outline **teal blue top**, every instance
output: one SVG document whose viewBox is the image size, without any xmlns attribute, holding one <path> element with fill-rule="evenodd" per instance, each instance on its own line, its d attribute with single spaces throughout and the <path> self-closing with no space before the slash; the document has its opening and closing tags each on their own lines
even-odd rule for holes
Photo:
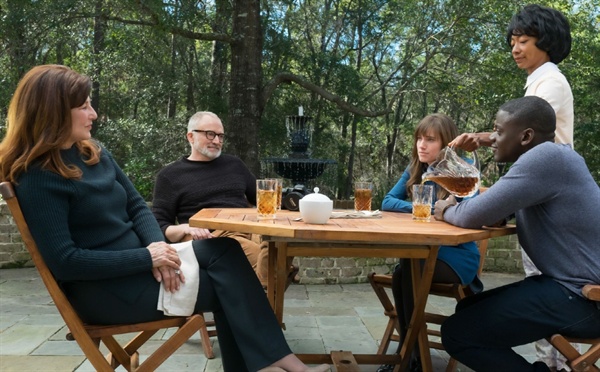
<svg viewBox="0 0 600 372">
<path fill-rule="evenodd" d="M 152 242 L 164 241 L 163 234 L 146 203 L 106 149 L 102 150 L 99 164 L 88 166 L 84 162 L 76 146 L 61 152 L 63 160 L 80 168 L 83 174 L 80 180 L 68 179 L 34 164 L 18 178 L 15 191 L 32 235 L 46 263 L 59 282 L 109 279 L 113 291 L 125 298 L 132 297 L 144 290 L 144 286 L 128 285 L 126 289 L 116 285 L 121 277 L 144 272 L 151 274 L 152 264 L 151 255 L 146 247 Z"/>
<path fill-rule="evenodd" d="M 438 255 L 438 259 L 449 265 L 456 273 L 460 278 L 463 285 L 469 284 L 476 278 L 480 259 L 480 254 L 475 242 L 469 242 L 460 244 L 456 246 L 440 246 Z M 407 168 L 397 183 L 386 195 L 382 203 L 382 210 L 407 213 L 412 213 L 412 202 L 406 200 L 408 196 L 406 185 L 410 177 L 410 174 Z M 425 184 L 430 184 L 434 186 L 434 204 L 436 200 L 437 191 L 440 186 L 428 180 Z"/>
</svg>

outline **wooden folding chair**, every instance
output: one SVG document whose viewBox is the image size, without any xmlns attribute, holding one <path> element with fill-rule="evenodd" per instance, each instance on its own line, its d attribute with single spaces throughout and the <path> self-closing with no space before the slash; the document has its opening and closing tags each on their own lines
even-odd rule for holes
<svg viewBox="0 0 600 372">
<path fill-rule="evenodd" d="M 557 334 L 551 336 L 548 340 L 560 353 L 566 357 L 568 366 L 575 372 L 600 372 L 600 368 L 597 362 L 600 360 L 600 338 L 590 339 L 572 338 Z M 583 295 L 590 300 L 600 302 L 600 285 L 585 285 L 582 291 Z M 588 350 L 582 354 L 570 344 L 577 343 L 584 345 L 589 345 Z"/>
<path fill-rule="evenodd" d="M 120 365 L 129 371 L 153 371 L 160 365 L 196 332 L 206 327 L 203 316 L 198 314 L 187 317 L 170 317 L 162 320 L 133 324 L 107 325 L 96 325 L 84 324 L 68 300 L 44 261 L 31 234 L 23 215 L 12 185 L 8 182 L 1 182 L 0 191 L 10 210 L 14 220 L 21 234 L 22 239 L 50 295 L 67 326 L 70 332 L 67 339 L 74 339 L 96 371 L 112 371 Z M 138 349 L 159 330 L 177 326 L 177 331 L 140 364 Z M 140 332 L 123 346 L 116 341 L 114 335 L 130 333 Z M 101 340 L 110 351 L 104 358 L 99 348 Z M 202 342 L 206 353 L 206 344 Z"/>
<path fill-rule="evenodd" d="M 385 289 L 386 288 L 391 288 L 392 282 L 392 274 L 383 274 L 369 273 L 368 279 L 374 290 L 384 309 L 384 314 L 389 318 L 378 350 L 378 354 L 386 354 L 392 340 L 398 342 L 400 333 L 397 312 Z M 468 285 L 456 284 L 432 283 L 429 294 L 437 296 L 453 298 L 458 302 L 472 293 Z M 441 335 L 439 327 L 433 328 L 427 326 L 427 335 L 431 336 L 428 340 L 430 349 L 445 350 L 439 338 Z M 425 312 L 425 323 L 430 324 L 440 325 L 447 319 L 447 315 Z M 478 242 L 478 247 L 480 254 L 480 259 L 478 275 L 481 275 L 489 241 L 486 239 Z M 457 362 L 454 358 L 450 358 L 446 371 L 455 371 Z"/>
</svg>

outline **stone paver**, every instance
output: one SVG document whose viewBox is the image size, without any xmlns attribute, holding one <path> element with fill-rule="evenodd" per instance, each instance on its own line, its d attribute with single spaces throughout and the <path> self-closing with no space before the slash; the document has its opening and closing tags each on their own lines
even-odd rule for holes
<svg viewBox="0 0 600 372">
<path fill-rule="evenodd" d="M 0 270 L 0 372 L 59 371 L 92 372 L 93 368 L 85 358 L 75 342 L 65 340 L 66 328 L 34 268 Z M 333 350 L 351 350 L 355 353 L 372 353 L 376 350 L 387 321 L 382 308 L 369 284 L 338 284 L 334 285 L 292 285 L 286 293 L 284 321 L 286 325 L 285 336 L 295 353 L 321 353 Z M 203 356 L 199 336 L 195 335 L 162 365 L 159 371 L 185 371 L 222 372 L 219 346 L 215 337 L 211 340 L 217 358 L 209 360 Z M 485 273 L 483 278 L 487 289 L 519 279 L 520 275 Z M 451 314 L 454 307 L 454 301 L 432 297 L 427 308 Z M 444 371 L 448 357 L 446 353 L 432 350 L 434 371 Z M 152 350 L 160 345 L 162 334 L 157 334 L 141 351 L 141 361 Z M 531 361 L 534 357 L 533 345 L 526 345 L 518 348 L 519 353 Z M 371 372 L 376 370 L 377 366 L 361 366 L 361 372 Z M 459 365 L 459 372 L 471 371 L 465 367 Z M 396 349 L 396 345 L 392 344 L 389 351 Z"/>
</svg>

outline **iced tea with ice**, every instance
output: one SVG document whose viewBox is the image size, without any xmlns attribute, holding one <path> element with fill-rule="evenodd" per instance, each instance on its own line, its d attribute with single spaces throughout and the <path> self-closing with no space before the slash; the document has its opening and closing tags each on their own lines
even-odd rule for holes
<svg viewBox="0 0 600 372">
<path fill-rule="evenodd" d="M 412 219 L 418 221 L 422 221 L 429 222 L 431 217 L 431 211 L 433 199 L 433 186 L 431 185 L 418 184 L 412 186 Z"/>
<path fill-rule="evenodd" d="M 355 211 L 371 211 L 372 192 L 372 182 L 355 182 L 355 189 L 354 195 Z"/>
<path fill-rule="evenodd" d="M 277 203 L 277 181 L 274 179 L 264 179 L 262 180 L 257 180 L 257 214 L 259 220 L 272 219 L 276 219 Z"/>
</svg>

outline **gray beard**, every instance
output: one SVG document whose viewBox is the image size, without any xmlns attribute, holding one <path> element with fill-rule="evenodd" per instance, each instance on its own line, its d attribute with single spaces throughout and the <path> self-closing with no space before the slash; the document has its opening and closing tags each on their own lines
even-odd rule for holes
<svg viewBox="0 0 600 372">
<path fill-rule="evenodd" d="M 220 156 L 222 151 L 220 149 L 216 154 L 208 149 L 209 148 L 205 148 L 201 150 L 200 153 L 210 159 L 213 160 L 219 157 Z"/>
</svg>

